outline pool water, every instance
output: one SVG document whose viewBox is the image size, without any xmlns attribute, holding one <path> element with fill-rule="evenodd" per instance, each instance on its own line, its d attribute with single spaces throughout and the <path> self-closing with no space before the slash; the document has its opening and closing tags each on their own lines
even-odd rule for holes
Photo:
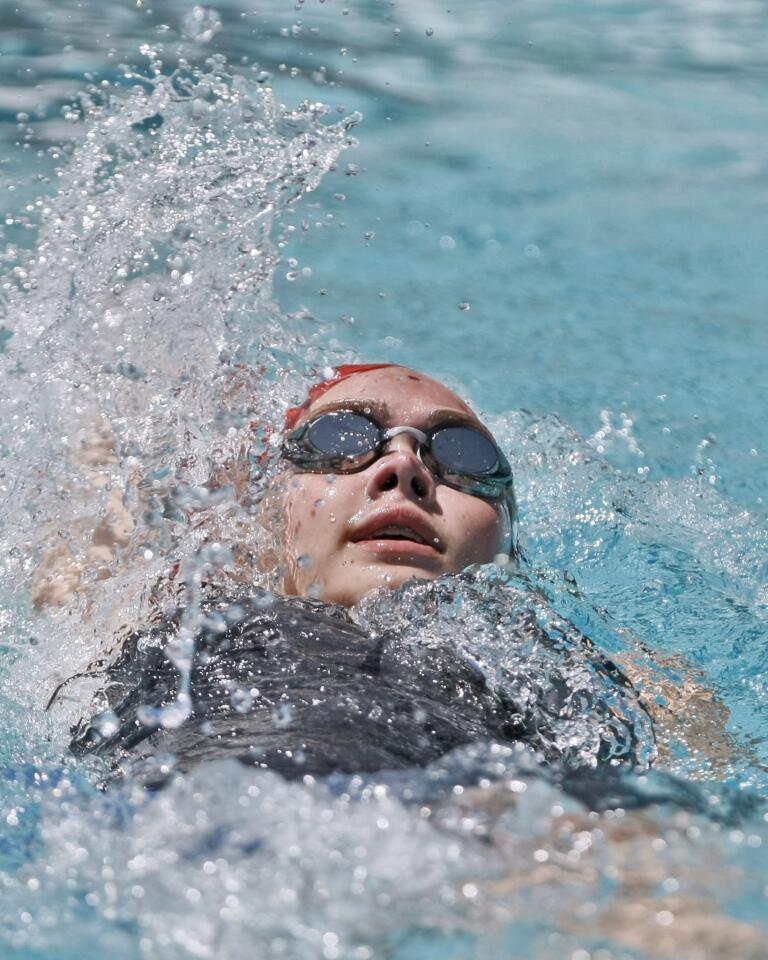
<svg viewBox="0 0 768 960">
<path fill-rule="evenodd" d="M 259 957 L 425 960 L 432 958 L 754 958 L 768 956 L 766 821 L 768 553 L 765 417 L 768 197 L 765 2 L 616 2 L 592 5 L 482 0 L 456 8 L 430 2 L 220 2 L 214 10 L 176 1 L 65 5 L 40 0 L 0 12 L 0 250 L 6 270 L 0 294 L 0 518 L 1 735 L 0 748 L 0 957 Z M 181 519 L 182 508 L 213 511 L 227 542 L 260 546 L 247 515 L 207 482 L 253 435 L 270 452 L 271 427 L 317 371 L 352 356 L 406 362 L 449 381 L 481 409 L 513 463 L 520 506 L 519 534 L 530 597 L 583 630 L 605 653 L 634 661 L 641 692 L 675 714 L 659 725 L 657 770 L 631 783 L 659 800 L 642 811 L 591 812 L 513 753 L 451 758 L 445 763 L 486 772 L 471 789 L 452 791 L 443 767 L 411 778 L 307 785 L 227 764 L 198 771 L 153 795 L 130 785 L 101 793 L 98 766 L 65 759 L 68 730 L 93 693 L 83 687 L 52 715 L 42 709 L 54 685 L 109 648 L 116 625 L 142 619 L 143 595 L 175 556 L 192 579 L 228 567 L 228 552 L 211 550 Z M 68 611 L 34 612 L 29 587 L 53 543 L 85 556 L 94 522 L 116 489 L 137 518 L 108 580 Z M 465 602 L 460 616 L 447 604 L 425 624 L 414 593 L 379 598 L 356 615 L 376 625 L 399 620 L 424 644 L 437 634 L 470 644 L 491 674 L 505 671 L 514 648 L 493 638 L 491 609 L 465 584 L 450 577 L 445 589 Z M 504 612 L 519 573 L 482 570 Z M 107 422 L 119 455 L 99 459 L 89 442 Z M 256 455 L 250 463 L 255 490 L 263 481 Z"/>
</svg>

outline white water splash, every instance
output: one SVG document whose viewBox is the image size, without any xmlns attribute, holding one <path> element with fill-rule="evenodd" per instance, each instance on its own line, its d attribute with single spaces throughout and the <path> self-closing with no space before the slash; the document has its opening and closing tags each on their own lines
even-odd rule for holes
<svg viewBox="0 0 768 960">
<path fill-rule="evenodd" d="M 72 111 L 80 115 L 85 134 L 59 172 L 56 196 L 42 199 L 38 241 L 31 255 L 5 281 L 4 325 L 13 333 L 0 359 L 1 373 L 10 388 L 0 400 L 3 567 L 0 571 L 0 588 L 21 615 L 8 631 L 18 634 L 33 627 L 21 617 L 27 587 L 38 600 L 67 594 L 66 577 L 93 585 L 89 599 L 74 607 L 85 625 L 73 631 L 71 619 L 49 629 L 35 623 L 38 638 L 51 645 L 49 664 L 60 677 L 100 651 L 118 625 L 136 618 L 153 583 L 173 561 L 191 561 L 185 577 L 190 582 L 227 562 L 226 538 L 242 547 L 248 536 L 235 518 L 246 519 L 261 490 L 271 450 L 267 442 L 282 409 L 302 391 L 302 374 L 313 361 L 312 330 L 301 316 L 284 316 L 272 299 L 272 280 L 281 245 L 281 216 L 319 182 L 347 146 L 356 117 L 329 124 L 323 103 L 305 101 L 292 111 L 278 103 L 268 85 L 229 72 L 222 58 L 212 56 L 203 70 L 182 64 L 170 75 L 162 74 L 154 50 L 145 48 L 151 67 L 145 75 L 128 71 L 117 86 L 90 88 Z M 201 556 L 197 547 L 206 539 L 224 543 L 220 550 Z M 98 594 L 98 580 L 110 576 L 109 589 Z M 69 566 L 62 581 L 62 556 Z"/>
</svg>

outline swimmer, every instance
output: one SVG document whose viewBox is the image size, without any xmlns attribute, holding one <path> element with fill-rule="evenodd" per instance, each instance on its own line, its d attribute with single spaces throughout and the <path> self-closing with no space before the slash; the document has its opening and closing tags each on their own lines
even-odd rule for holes
<svg viewBox="0 0 768 960">
<path fill-rule="evenodd" d="M 275 527 L 277 546 L 264 557 L 241 557 L 240 572 L 215 599 L 229 636 L 239 613 L 249 618 L 251 636 L 267 628 L 283 638 L 274 663 L 281 664 L 296 653 L 292 609 L 301 606 L 303 622 L 316 618 L 314 635 L 326 638 L 325 671 L 350 638 L 337 628 L 342 619 L 363 638 L 365 634 L 339 608 L 349 608 L 372 592 L 397 588 L 410 579 L 427 581 L 516 553 L 512 530 L 516 509 L 510 467 L 486 427 L 453 391 L 421 373 L 387 363 L 340 367 L 331 378 L 313 386 L 303 404 L 288 411 L 282 438 L 283 466 L 262 505 L 261 522 Z M 687 741 L 724 764 L 733 756 L 733 742 L 724 733 L 724 709 L 682 663 L 677 665 L 685 683 L 665 682 L 625 657 L 614 677 L 597 656 L 597 673 L 619 699 L 638 699 L 627 679 L 649 692 L 645 701 L 664 740 L 685 723 Z M 157 659 L 150 664 L 136 654 L 143 631 L 135 631 L 112 660 L 104 658 L 85 675 L 101 672 L 105 691 L 99 705 L 129 718 L 143 703 L 171 703 L 179 690 L 180 677 L 162 653 L 178 632 L 182 612 L 168 609 L 175 582 L 172 575 L 157 593 L 165 610 L 156 629 Z M 33 589 L 38 604 L 66 602 L 80 586 L 79 574 L 61 570 L 61 553 L 54 564 L 43 564 Z M 108 575 L 103 558 L 111 543 L 121 544 L 136 523 L 119 504 L 110 503 L 110 518 L 100 520 L 93 537 L 98 576 Z M 556 758 L 553 731 L 541 717 L 530 715 L 524 737 L 550 759 Z M 584 710 L 608 738 L 615 713 L 604 705 L 599 683 Z M 252 588 L 256 563 L 270 566 L 273 592 L 287 598 L 273 600 L 270 611 L 263 608 L 264 595 Z M 441 743 L 455 745 L 479 735 L 466 717 Z M 618 756 L 635 756 L 634 732 L 621 720 Z M 420 739 L 412 729 L 410 763 L 428 762 L 436 753 L 419 747 Z M 389 664 L 402 681 L 402 670 L 373 643 L 376 656 L 358 662 Z M 455 654 L 443 650 L 434 688 L 440 687 L 440 670 L 453 671 Z M 143 661 L 149 672 L 141 694 L 131 690 Z M 483 686 L 484 708 L 497 716 L 499 701 Z M 101 429 L 98 443 L 102 460 L 115 456 Z M 196 649 L 207 657 L 216 637 L 200 637 Z M 58 687 L 52 702 L 76 688 L 71 679 Z M 93 735 L 89 746 L 108 753 L 118 740 L 97 744 Z M 378 690 L 384 689 L 383 677 L 375 672 L 368 679 Z M 519 727 L 506 729 L 505 738 L 523 737 Z M 359 752 L 347 751 L 348 765 L 359 762 Z M 327 726 L 326 746 L 338 719 Z M 502 734 L 488 721 L 485 733 Z M 307 677 L 307 689 L 323 681 Z M 559 680 L 552 676 L 554 703 Z M 359 654 L 370 638 L 353 647 Z M 587 652 L 590 643 L 583 637 L 579 645 Z M 170 735 L 154 732 L 154 742 Z M 198 685 L 213 682 L 198 675 Z M 252 650 L 245 658 L 264 656 Z M 266 668 L 250 664 L 257 673 Z"/>
<path fill-rule="evenodd" d="M 188 678 L 187 716 L 179 724 L 177 695 L 183 678 L 167 652 L 177 642 L 183 611 L 166 616 L 153 629 L 128 636 L 116 660 L 103 668 L 101 706 L 110 714 L 108 724 L 82 723 L 75 739 L 75 750 L 104 754 L 155 774 L 155 757 L 172 755 L 179 770 L 213 757 L 231 756 L 294 776 L 425 766 L 457 746 L 485 739 L 528 743 L 547 761 L 568 760 L 568 746 L 558 745 L 556 721 L 575 709 L 594 728 L 595 758 L 632 765 L 638 757 L 637 733 L 628 717 L 645 713 L 625 676 L 583 639 L 579 657 L 592 664 L 592 687 L 573 698 L 565 669 L 536 700 L 524 703 L 513 691 L 492 690 L 479 670 L 448 643 L 422 650 L 390 631 L 373 635 L 356 625 L 345 611 L 374 591 L 398 589 L 408 581 L 429 581 L 513 554 L 515 503 L 510 465 L 488 429 L 456 393 L 424 374 L 392 364 L 339 367 L 332 378 L 314 386 L 304 404 L 288 411 L 282 439 L 283 468 L 269 496 L 279 504 L 282 532 L 279 581 L 281 598 L 246 588 L 233 597 L 209 592 Z M 527 641 L 554 648 L 560 642 L 528 616 L 516 627 Z"/>
</svg>

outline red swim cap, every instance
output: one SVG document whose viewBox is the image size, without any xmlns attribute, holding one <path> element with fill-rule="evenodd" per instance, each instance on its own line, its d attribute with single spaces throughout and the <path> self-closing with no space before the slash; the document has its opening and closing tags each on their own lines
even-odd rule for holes
<svg viewBox="0 0 768 960">
<path fill-rule="evenodd" d="M 346 364 L 335 367 L 333 376 L 310 387 L 307 398 L 301 405 L 288 408 L 285 416 L 284 431 L 288 432 L 293 429 L 304 412 L 321 396 L 332 387 L 353 375 L 387 367 L 398 366 L 391 363 L 372 363 L 370 364 Z"/>
</svg>

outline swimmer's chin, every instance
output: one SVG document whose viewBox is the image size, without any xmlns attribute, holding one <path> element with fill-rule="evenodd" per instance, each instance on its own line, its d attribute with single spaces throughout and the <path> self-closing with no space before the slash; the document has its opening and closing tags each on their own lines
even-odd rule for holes
<svg viewBox="0 0 768 960">
<path fill-rule="evenodd" d="M 277 592 L 285 596 L 317 600 L 322 602 L 333 603 L 346 607 L 352 607 L 362 601 L 394 591 L 411 581 L 428 581 L 462 572 L 458 570 L 443 569 L 441 564 L 424 563 L 423 559 L 414 557 L 367 564 L 368 577 L 361 576 L 361 566 L 354 564 L 357 582 L 352 584 L 341 575 L 332 587 L 314 582 L 298 584 L 286 576 Z M 509 572 L 519 571 L 516 559 L 505 553 L 499 553 L 490 560 L 468 564 L 461 570 L 470 570 L 493 566 Z"/>
</svg>

